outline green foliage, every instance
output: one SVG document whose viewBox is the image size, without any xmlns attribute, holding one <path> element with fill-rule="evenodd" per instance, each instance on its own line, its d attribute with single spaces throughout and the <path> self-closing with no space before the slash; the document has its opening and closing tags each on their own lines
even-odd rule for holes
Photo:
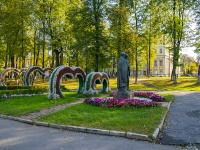
<svg viewBox="0 0 200 150">
<path fill-rule="evenodd" d="M 20 86 L 22 87 L 18 86 L 1 86 L 0 89 L 0 99 L 4 99 L 5 95 L 7 97 L 9 97 L 13 95 L 29 94 L 43 94 L 48 92 L 48 88 L 46 87 L 26 87 Z"/>
<path fill-rule="evenodd" d="M 190 0 L 186 1 L 176 0 L 175 16 L 173 13 L 173 8 L 174 0 L 156 0 L 152 1 L 146 0 L 137 0 L 133 1 L 121 0 L 114 0 L 110 1 L 106 0 L 90 0 L 86 1 L 80 0 L 73 0 L 69 1 L 61 0 L 50 0 L 46 1 L 42 0 L 2 0 L 0 4 L 0 51 L 3 57 L 0 58 L 0 67 L 15 67 L 19 68 L 30 65 L 38 65 L 43 67 L 50 66 L 55 67 L 60 65 L 79 66 L 83 68 L 88 73 L 92 70 L 99 71 L 112 68 L 112 74 L 116 73 L 116 66 L 119 55 L 122 50 L 129 54 L 129 60 L 131 68 L 135 70 L 142 68 L 146 65 L 152 67 L 155 54 L 155 50 L 158 44 L 168 44 L 173 51 L 173 42 L 176 41 L 176 51 L 173 52 L 176 62 L 184 39 L 186 42 L 186 36 L 190 31 L 187 24 L 190 20 L 186 13 L 194 6 L 198 12 L 198 2 Z M 196 41 L 197 50 L 199 41 Z M 176 21 L 176 26 L 173 25 Z M 173 38 L 176 34 L 176 39 Z"/>
<path fill-rule="evenodd" d="M 27 86 L 0 86 L 0 90 L 10 90 L 23 89 L 31 89 L 33 87 Z"/>
</svg>

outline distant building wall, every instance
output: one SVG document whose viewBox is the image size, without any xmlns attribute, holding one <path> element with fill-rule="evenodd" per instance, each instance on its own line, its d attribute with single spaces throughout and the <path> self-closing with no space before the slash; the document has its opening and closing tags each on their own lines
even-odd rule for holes
<svg viewBox="0 0 200 150">
<path fill-rule="evenodd" d="M 172 71 L 173 66 L 172 61 L 172 57 L 168 49 L 163 45 L 159 45 L 157 46 L 157 50 L 156 59 L 155 57 L 154 62 L 150 62 L 153 63 L 153 67 L 150 70 L 151 77 L 152 76 L 170 76 Z M 146 67 L 147 65 L 146 64 L 144 68 L 140 70 L 138 75 L 146 76 L 147 74 L 147 67 Z M 180 67 L 177 67 L 176 73 L 179 74 L 180 72 Z"/>
</svg>

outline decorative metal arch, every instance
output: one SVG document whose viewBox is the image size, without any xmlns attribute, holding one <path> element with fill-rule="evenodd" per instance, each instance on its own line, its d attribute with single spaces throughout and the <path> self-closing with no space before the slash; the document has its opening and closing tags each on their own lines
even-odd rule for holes
<svg viewBox="0 0 200 150">
<path fill-rule="evenodd" d="M 26 71 L 23 77 L 23 78 L 22 82 L 23 86 L 32 86 L 33 84 L 34 79 L 32 78 L 34 78 L 33 74 L 36 70 L 37 71 L 41 74 L 44 75 L 46 71 L 54 72 L 53 71 L 53 69 L 48 67 L 46 68 L 41 68 L 38 66 L 30 66 Z"/>
<path fill-rule="evenodd" d="M 43 68 L 44 73 L 48 71 L 52 73 L 53 71 L 53 69 L 49 67 L 45 67 L 47 68 Z"/>
<path fill-rule="evenodd" d="M 102 84 L 103 86 L 101 92 L 107 92 L 109 89 L 110 88 L 109 83 L 109 78 L 106 73 L 102 72 L 92 72 L 88 74 L 86 78 L 85 89 L 84 93 L 87 94 L 91 94 L 98 93 L 98 92 L 95 87 L 96 87 L 96 84 Z"/>
<path fill-rule="evenodd" d="M 23 77 L 22 84 L 24 86 L 32 86 L 33 84 L 33 79 L 34 81 L 33 77 L 33 73 L 36 71 L 37 71 L 43 75 L 44 75 L 44 73 L 43 69 L 42 69 L 38 66 L 30 66 L 26 71 Z"/>
<path fill-rule="evenodd" d="M 7 68 L 3 70 L 0 75 L 0 85 L 5 86 L 6 86 L 5 81 L 4 83 L 5 76 L 7 73 L 12 72 L 17 73 L 15 74 L 20 75 L 21 71 L 15 68 Z"/>
<path fill-rule="evenodd" d="M 28 68 L 21 68 L 20 70 L 20 74 L 25 73 L 27 69 Z"/>
<path fill-rule="evenodd" d="M 79 87 L 77 92 L 80 93 L 84 92 L 83 91 L 84 85 L 86 79 L 86 75 L 82 68 L 76 67 L 70 68 L 72 67 L 66 66 L 60 66 L 56 68 L 52 73 L 49 80 L 49 93 L 48 97 L 51 99 L 51 98 L 55 99 L 59 98 L 64 97 L 64 95 L 61 90 L 60 87 L 60 81 L 63 76 L 69 76 L 73 78 L 78 78 L 79 80 Z"/>
</svg>

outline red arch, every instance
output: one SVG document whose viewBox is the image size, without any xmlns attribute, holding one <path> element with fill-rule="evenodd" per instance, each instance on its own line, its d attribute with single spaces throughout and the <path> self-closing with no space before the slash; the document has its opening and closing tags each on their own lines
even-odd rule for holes
<svg viewBox="0 0 200 150">
<path fill-rule="evenodd" d="M 64 76 L 66 74 L 70 74 L 74 76 L 72 77 L 78 77 L 78 75 L 82 75 L 81 76 L 83 79 L 84 84 L 86 79 L 86 75 L 85 72 L 80 68 L 76 68 L 78 67 L 72 68 L 67 66 L 65 67 L 64 67 L 58 71 L 56 81 L 55 80 L 56 84 L 55 86 L 56 90 L 56 94 L 60 95 L 60 97 L 63 97 L 63 95 L 60 89 L 60 81 L 63 75 Z M 80 84 L 83 84 L 79 82 L 79 87 L 80 89 Z M 79 77 L 80 79 L 80 76 Z"/>
</svg>

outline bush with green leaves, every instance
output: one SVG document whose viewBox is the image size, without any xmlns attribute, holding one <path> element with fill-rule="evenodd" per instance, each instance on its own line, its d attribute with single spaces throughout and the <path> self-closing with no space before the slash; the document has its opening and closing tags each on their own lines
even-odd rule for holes
<svg viewBox="0 0 200 150">
<path fill-rule="evenodd" d="M 3 90 L 2 91 L 3 87 L 0 91 L 0 99 L 2 99 L 13 96 L 14 95 L 18 95 L 31 94 L 29 95 L 34 94 L 40 94 L 47 93 L 48 91 L 48 87 L 27 87 L 23 89 L 23 88 L 16 89 L 13 87 L 7 89 L 6 88 Z"/>
</svg>

